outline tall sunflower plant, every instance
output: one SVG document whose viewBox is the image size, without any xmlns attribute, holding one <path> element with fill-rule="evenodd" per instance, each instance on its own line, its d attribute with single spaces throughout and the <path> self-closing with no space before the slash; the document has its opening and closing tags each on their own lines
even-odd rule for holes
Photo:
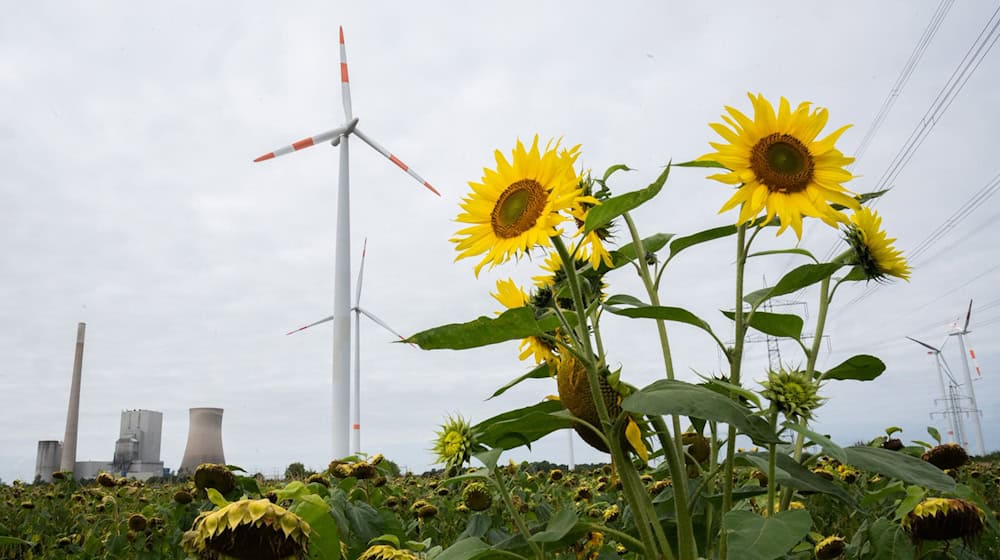
<svg viewBox="0 0 1000 560">
<path fill-rule="evenodd" d="M 474 275 L 528 256 L 542 257 L 540 270 L 526 289 L 512 280 L 499 280 L 490 295 L 504 308 L 494 316 L 427 329 L 407 339 L 425 349 L 468 349 L 519 340 L 518 358 L 534 367 L 497 390 L 490 398 L 527 379 L 554 378 L 559 398 L 543 397 L 538 404 L 513 410 L 462 429 L 463 442 L 441 442 L 441 448 L 461 451 L 461 456 L 438 453 L 452 472 L 475 455 L 491 468 L 459 477 L 501 475 L 495 464 L 502 451 L 529 444 L 555 431 L 572 428 L 593 448 L 609 454 L 629 513 L 627 533 L 620 536 L 640 558 L 774 558 L 807 545 L 813 522 L 808 511 L 794 506 L 801 491 L 821 492 L 858 507 L 857 499 L 810 469 L 817 456 L 803 453 L 811 445 L 842 462 L 939 492 L 955 491 L 954 481 L 928 463 L 884 449 L 840 447 L 808 427 L 814 412 L 823 402 L 822 387 L 836 380 L 872 381 L 886 368 L 875 356 L 859 355 L 823 372 L 815 368 L 831 301 L 842 285 L 910 278 L 910 267 L 881 226 L 881 217 L 863 204 L 883 193 L 857 194 L 843 186 L 854 177 L 847 168 L 853 160 L 835 147 L 847 125 L 822 135 L 829 113 L 806 102 L 794 107 L 782 97 L 776 109 L 764 96 L 751 94 L 752 116 L 727 106 L 720 122 L 709 125 L 722 138 L 709 143 L 714 150 L 686 163 L 669 165 L 646 187 L 615 195 L 610 184 L 630 169 L 624 165 L 610 166 L 600 177 L 577 170 L 581 146 L 564 147 L 560 141 L 517 141 L 509 157 L 500 149 L 461 203 L 457 221 L 463 224 L 451 240 L 460 260 L 475 258 Z M 734 189 L 719 213 L 736 210 L 736 221 L 686 235 L 659 233 L 641 236 L 631 212 L 659 196 L 673 168 L 711 168 L 710 178 Z M 735 239 L 734 299 L 721 303 L 732 331 L 721 335 L 703 317 L 663 300 L 683 301 L 684 294 L 661 291 L 662 274 L 679 254 L 722 239 Z M 641 389 L 628 384 L 628 354 L 605 346 L 600 320 L 608 314 L 641 320 L 657 331 L 664 377 Z M 717 345 L 729 363 L 724 375 L 694 383 L 677 378 L 667 326 L 697 327 Z M 742 369 L 745 340 L 750 329 L 798 343 L 803 365 L 770 372 L 761 387 L 752 387 Z M 767 289 L 746 292 L 743 272 L 748 258 L 785 253 L 800 254 L 808 260 Z M 809 344 L 803 338 L 803 317 L 761 310 L 771 298 L 808 288 L 817 293 L 819 310 Z M 842 232 L 847 250 L 827 262 L 800 247 L 804 222 L 815 219 Z M 531 526 L 511 508 L 523 540 L 503 553 L 542 558 L 553 533 L 568 532 L 574 524 L 560 517 L 561 527 Z M 760 233 L 774 230 L 779 237 L 791 229 L 796 247 L 778 251 L 750 252 Z M 630 268 L 640 275 L 644 294 L 614 294 L 615 271 Z M 647 474 L 672 483 L 653 500 L 641 476 Z M 768 482 L 737 486 L 750 466 Z M 737 451 L 736 440 L 742 434 L 757 445 L 754 452 Z"/>
</svg>

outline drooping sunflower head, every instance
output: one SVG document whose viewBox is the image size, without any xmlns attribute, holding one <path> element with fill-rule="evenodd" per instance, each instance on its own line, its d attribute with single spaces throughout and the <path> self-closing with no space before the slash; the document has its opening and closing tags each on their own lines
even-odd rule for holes
<svg viewBox="0 0 1000 560">
<path fill-rule="evenodd" d="M 948 443 L 933 447 L 922 455 L 922 459 L 943 470 L 952 469 L 956 469 L 964 465 L 970 461 L 968 454 L 962 446 L 955 443 Z"/>
<path fill-rule="evenodd" d="M 532 299 L 511 279 L 498 280 L 496 284 L 497 292 L 491 295 L 507 309 L 511 309 L 530 305 L 534 307 Z M 544 338 L 533 336 L 529 336 L 521 340 L 519 359 L 524 360 L 532 356 L 536 364 L 541 364 L 554 359 L 557 351 L 556 346 Z M 536 316 L 539 311 L 536 307 Z"/>
<path fill-rule="evenodd" d="M 557 364 L 549 366 L 557 371 L 557 384 L 560 400 L 565 407 L 576 417 L 600 429 L 602 424 L 591 392 L 590 385 L 584 365 L 572 356 L 567 356 L 558 360 Z M 598 375 L 600 392 L 610 417 L 614 418 L 621 412 L 620 397 L 603 375 Z M 574 424 L 574 428 L 580 437 L 592 447 L 600 451 L 608 452 L 607 444 L 586 425 Z"/>
<path fill-rule="evenodd" d="M 846 547 L 846 542 L 844 538 L 834 535 L 825 538 L 818 542 L 814 548 L 814 553 L 816 560 L 833 560 L 840 557 L 843 553 Z"/>
<path fill-rule="evenodd" d="M 465 486 L 462 493 L 462 501 L 470 510 L 477 511 L 483 511 L 488 509 L 492 506 L 493 502 L 492 494 L 484 482 L 472 482 Z"/>
<path fill-rule="evenodd" d="M 208 463 L 203 463 L 196 468 L 194 476 L 194 482 L 197 488 L 203 492 L 208 488 L 214 488 L 224 495 L 228 493 L 234 489 L 236 484 L 235 475 L 224 465 Z"/>
<path fill-rule="evenodd" d="M 776 409 L 790 419 L 804 418 L 810 419 L 814 410 L 821 406 L 824 400 L 818 394 L 819 384 L 814 381 L 806 371 L 789 370 L 782 368 L 781 370 L 768 372 L 768 379 L 762 383 L 763 389 L 761 395 L 769 400 Z"/>
<path fill-rule="evenodd" d="M 559 226 L 569 217 L 565 214 L 578 203 L 581 196 L 580 177 L 573 169 L 579 153 L 579 145 L 569 149 L 560 149 L 559 141 L 547 143 L 544 150 L 539 150 L 537 134 L 528 149 L 518 140 L 512 154 L 512 158 L 509 162 L 500 150 L 495 151 L 496 169 L 485 168 L 480 183 L 470 182 L 472 193 L 463 200 L 457 221 L 471 225 L 458 231 L 452 239 L 459 254 L 456 260 L 472 256 L 485 255 L 475 268 L 476 276 L 486 263 L 492 267 L 527 253 L 534 247 L 546 247 L 551 245 L 550 237 L 561 233 Z"/>
<path fill-rule="evenodd" d="M 458 473 L 465 463 L 469 461 L 473 452 L 478 450 L 479 446 L 476 441 L 471 424 L 460 415 L 452 416 L 450 414 L 437 432 L 432 451 L 436 457 L 436 462 L 445 465 L 447 473 Z"/>
<path fill-rule="evenodd" d="M 902 526 L 918 544 L 925 540 L 949 540 L 961 537 L 966 544 L 970 544 L 981 535 L 984 527 L 985 514 L 979 507 L 972 503 L 961 499 L 931 498 L 920 502 L 902 521 Z"/>
<path fill-rule="evenodd" d="M 845 157 L 835 146 L 837 140 L 849 126 L 839 128 L 822 139 L 816 139 L 828 121 L 828 111 L 822 108 L 812 109 L 809 102 L 800 103 L 793 111 L 787 99 L 781 97 L 777 113 L 769 101 L 760 94 L 748 94 L 754 110 L 752 119 L 733 107 L 726 107 L 725 124 L 711 123 L 711 127 L 724 139 L 724 143 L 709 143 L 717 151 L 703 155 L 698 159 L 718 162 L 729 171 L 708 177 L 738 187 L 737 191 L 723 206 L 720 212 L 739 207 L 738 223 L 745 224 L 757 218 L 765 210 L 767 223 L 777 216 L 780 222 L 779 235 L 790 225 L 800 239 L 803 216 L 819 218 L 833 227 L 847 220 L 846 216 L 830 205 L 835 204 L 854 209 L 859 208 L 859 202 L 841 185 L 854 177 L 846 168 L 854 159 Z"/>
<path fill-rule="evenodd" d="M 200 514 L 195 520 L 190 530 L 184 533 L 180 545 L 194 557 L 205 558 L 209 557 L 271 559 L 301 559 L 306 557 L 311 528 L 307 522 L 291 512 L 265 499 L 254 500 L 244 499 L 227 505 L 217 510 Z"/>
<path fill-rule="evenodd" d="M 418 556 L 411 551 L 404 549 L 398 549 L 390 545 L 384 544 L 376 544 L 365 550 L 358 558 L 358 560 L 418 560 Z"/>
<path fill-rule="evenodd" d="M 894 277 L 909 281 L 911 270 L 901 251 L 894 248 L 895 238 L 887 238 L 886 232 L 881 229 L 881 218 L 878 213 L 868 208 L 860 208 L 850 218 L 850 224 L 844 227 L 844 238 L 853 250 L 856 264 L 864 273 L 868 280 L 883 281 L 890 277 Z"/>
</svg>

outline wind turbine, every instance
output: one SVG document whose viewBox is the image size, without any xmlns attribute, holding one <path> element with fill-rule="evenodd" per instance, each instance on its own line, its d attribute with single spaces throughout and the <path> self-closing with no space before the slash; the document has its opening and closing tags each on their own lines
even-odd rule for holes
<svg viewBox="0 0 1000 560">
<path fill-rule="evenodd" d="M 955 379 L 951 372 L 950 368 L 944 358 L 941 349 L 911 337 L 907 336 L 906 338 L 930 350 L 927 354 L 933 354 L 935 358 L 942 398 L 938 400 L 945 402 L 945 413 L 931 413 L 932 418 L 934 414 L 941 414 L 947 418 L 949 426 L 949 432 L 953 441 L 963 446 L 967 446 L 968 442 L 965 438 L 964 427 L 961 416 L 962 411 L 961 404 L 962 397 L 958 392 L 959 383 Z M 948 377 L 948 388 L 945 390 L 945 377 Z"/>
<path fill-rule="evenodd" d="M 351 310 L 354 314 L 354 346 L 353 369 L 351 383 L 352 392 L 351 413 L 351 446 L 350 453 L 356 455 L 361 451 L 360 444 L 360 416 L 361 412 L 360 385 L 360 318 L 362 314 L 400 339 L 405 341 L 405 337 L 392 328 L 385 322 L 367 310 L 360 306 L 367 241 L 365 239 L 355 293 L 355 299 Z M 287 333 L 285 335 L 291 335 L 317 325 L 334 320 L 334 314 Z"/>
<path fill-rule="evenodd" d="M 968 357 L 966 350 L 965 337 L 970 332 L 968 329 L 971 318 L 972 304 L 972 300 L 970 300 L 964 324 L 961 330 L 956 329 L 948 336 L 956 336 L 958 340 L 960 349 L 963 359 L 963 365 L 965 381 L 968 387 L 968 395 L 971 401 L 972 409 L 972 415 L 978 449 L 978 454 L 981 456 L 985 455 L 984 442 L 982 433 L 980 417 L 982 413 L 978 407 L 969 366 Z M 974 353 L 970 348 L 970 352 L 974 358 Z M 980 370 L 977 366 L 977 372 Z"/>
<path fill-rule="evenodd" d="M 343 457 L 349 454 L 348 438 L 350 430 L 349 414 L 350 348 L 351 331 L 350 316 L 350 232 L 349 209 L 350 204 L 349 187 L 349 136 L 355 135 L 438 196 L 439 192 L 398 158 L 357 128 L 359 118 L 353 117 L 344 34 L 342 25 L 339 31 L 339 45 L 342 100 L 345 116 L 345 124 L 338 128 L 300 140 L 256 158 L 255 162 L 264 161 L 328 141 L 334 146 L 339 146 L 339 171 L 337 197 L 337 228 L 336 232 L 333 331 L 332 416 L 332 449 L 334 457 Z"/>
</svg>

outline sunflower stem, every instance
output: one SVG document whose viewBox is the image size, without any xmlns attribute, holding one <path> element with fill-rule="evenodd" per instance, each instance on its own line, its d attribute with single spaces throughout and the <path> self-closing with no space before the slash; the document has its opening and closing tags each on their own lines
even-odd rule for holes
<svg viewBox="0 0 1000 560">
<path fill-rule="evenodd" d="M 813 343 L 807 356 L 806 373 L 810 379 L 815 378 L 815 367 L 818 357 L 826 322 L 829 305 L 831 299 L 830 288 L 830 276 L 822 280 L 820 287 L 819 308 L 814 335 Z M 799 432 L 795 440 L 793 456 L 796 462 L 801 461 L 805 438 L 803 433 Z M 788 508 L 791 502 L 792 494 L 792 489 L 787 488 L 782 492 L 781 503 L 781 509 L 784 510 Z M 800 426 L 807 427 L 807 419 L 803 417 L 799 419 Z"/>
<path fill-rule="evenodd" d="M 494 481 L 495 481 L 502 499 L 520 533 L 534 553 L 538 560 L 544 560 L 544 553 L 540 547 L 534 542 L 530 540 L 531 534 L 518 510 L 514 506 L 510 494 L 503 477 L 500 467 L 494 465 L 493 469 Z"/>
<path fill-rule="evenodd" d="M 658 548 L 653 531 L 653 524 L 658 525 L 658 521 L 650 499 L 646 493 L 637 493 L 633 479 L 638 482 L 638 473 L 621 446 L 621 439 L 612 424 L 609 412 L 600 389 L 600 379 L 598 370 L 594 361 L 594 355 L 588 331 L 588 315 L 582 311 L 577 314 L 580 320 L 577 326 L 577 334 L 584 347 L 583 351 L 586 357 L 583 361 L 591 394 L 601 425 L 608 439 L 613 463 L 617 465 L 622 476 L 623 486 L 637 518 L 637 525 L 647 553 L 660 549 L 666 558 L 673 560 L 673 555 L 668 543 L 663 538 Z M 575 310 L 585 310 L 585 306 L 575 265 L 561 237 L 555 235 L 551 240 L 562 261 L 567 283 L 570 289 Z"/>
<path fill-rule="evenodd" d="M 776 502 L 776 493 L 777 487 L 775 473 L 776 475 L 776 443 L 768 443 L 768 470 L 767 475 L 768 479 L 767 484 L 767 516 L 774 515 Z M 772 430 L 776 430 L 779 410 L 772 403 L 769 415 L 769 421 Z"/>
<path fill-rule="evenodd" d="M 747 253 L 749 246 L 746 241 L 746 224 L 741 224 L 737 230 L 736 276 L 734 318 L 734 347 L 729 354 L 730 368 L 730 383 L 739 386 L 745 328 L 743 312 L 744 273 Z M 728 429 L 723 485 L 722 515 L 731 510 L 733 503 L 733 488 L 734 460 L 736 445 L 736 427 L 729 424 Z M 720 531 L 720 546 L 719 559 L 724 560 L 728 559 L 728 541 L 723 516 Z"/>
<path fill-rule="evenodd" d="M 698 553 L 688 501 L 687 484 L 687 474 L 682 461 L 678 458 L 683 454 L 682 432 L 679 415 L 671 415 L 674 441 L 672 446 L 665 446 L 664 451 L 674 481 L 679 553 L 682 560 L 697 558 Z M 624 211 L 623 217 L 628 227 L 636 253 L 636 262 L 645 288 L 652 306 L 661 306 L 657 288 L 650 273 L 647 257 L 639 232 L 629 213 Z M 673 380 L 675 376 L 665 320 L 657 319 L 656 323 L 667 380 Z"/>
</svg>

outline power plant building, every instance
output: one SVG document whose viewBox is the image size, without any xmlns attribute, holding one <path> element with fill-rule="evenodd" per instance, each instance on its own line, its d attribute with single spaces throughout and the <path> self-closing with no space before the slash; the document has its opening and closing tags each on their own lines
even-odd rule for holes
<svg viewBox="0 0 1000 560">
<path fill-rule="evenodd" d="M 139 479 L 164 475 L 164 464 L 160 459 L 160 454 L 162 427 L 162 413 L 157 411 L 143 410 L 122 410 L 119 438 L 116 442 L 112 461 L 75 461 L 73 471 L 76 479 L 93 479 L 102 471 Z M 60 460 L 53 458 L 63 456 L 63 444 L 56 441 L 39 441 L 36 461 L 35 478 L 44 482 L 52 482 L 52 473 L 61 469 Z"/>
</svg>

